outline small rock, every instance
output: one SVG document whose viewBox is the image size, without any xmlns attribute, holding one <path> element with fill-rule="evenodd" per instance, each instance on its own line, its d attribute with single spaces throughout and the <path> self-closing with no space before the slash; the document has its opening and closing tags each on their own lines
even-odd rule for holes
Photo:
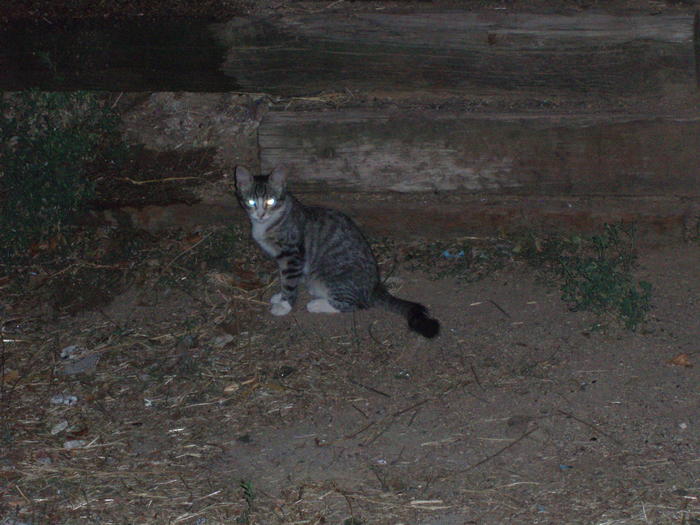
<svg viewBox="0 0 700 525">
<path fill-rule="evenodd" d="M 95 371 L 100 358 L 99 354 L 91 354 L 84 357 L 66 363 L 60 373 L 64 375 L 75 375 L 81 373 L 90 373 Z"/>
<path fill-rule="evenodd" d="M 216 348 L 222 348 L 232 341 L 233 341 L 234 337 L 230 334 L 225 334 L 218 336 L 213 339 L 211 344 Z"/>
<path fill-rule="evenodd" d="M 83 440 L 70 440 L 65 442 L 63 446 L 66 450 L 70 450 L 84 447 L 87 441 Z"/>
<path fill-rule="evenodd" d="M 76 404 L 78 400 L 76 396 L 64 394 L 58 394 L 53 396 L 50 400 L 51 404 L 60 405 L 64 405 L 71 406 Z"/>
<path fill-rule="evenodd" d="M 70 345 L 63 348 L 60 353 L 60 358 L 65 360 L 75 358 L 77 353 L 81 349 L 76 345 Z"/>
<path fill-rule="evenodd" d="M 397 379 L 404 379 L 402 380 L 410 379 L 411 376 L 409 371 L 405 370 L 399 370 L 394 374 L 394 378 Z"/>
<path fill-rule="evenodd" d="M 51 432 L 50 430 L 51 435 L 56 435 L 60 433 L 65 430 L 68 426 L 68 422 L 65 420 L 63 420 L 58 423 L 52 427 Z"/>
</svg>

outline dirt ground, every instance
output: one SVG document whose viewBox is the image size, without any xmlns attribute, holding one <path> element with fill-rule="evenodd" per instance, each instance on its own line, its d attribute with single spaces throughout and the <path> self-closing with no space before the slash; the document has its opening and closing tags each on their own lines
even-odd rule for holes
<svg viewBox="0 0 700 525">
<path fill-rule="evenodd" d="M 431 270 L 393 264 L 400 242 L 380 250 L 379 261 L 397 295 L 424 302 L 442 323 L 442 335 L 431 341 L 409 332 L 401 319 L 377 309 L 344 315 L 309 314 L 301 301 L 290 315 L 279 319 L 269 315 L 267 301 L 277 285 L 271 263 L 263 260 L 246 235 L 231 230 L 154 236 L 136 233 L 109 233 L 51 272 L 34 262 L 20 287 L 4 279 L 0 305 L 3 325 L 1 353 L 0 524 L 93 523 L 390 524 L 700 524 L 700 375 L 698 365 L 700 330 L 700 247 L 697 242 L 641 248 L 639 275 L 653 284 L 653 308 L 647 321 L 634 333 L 593 314 L 569 311 L 557 290 L 537 269 L 513 259 L 474 282 L 430 278 Z"/>
<path fill-rule="evenodd" d="M 0 525 L 79 524 L 340 524 L 344 525 L 635 524 L 700 525 L 700 243 L 641 246 L 638 277 L 653 284 L 653 307 L 646 322 L 633 332 L 591 313 L 570 311 L 541 272 L 516 258 L 504 260 L 478 279 L 434 278 L 435 268 L 394 264 L 400 241 L 377 254 L 396 295 L 425 303 L 442 324 L 442 335 L 429 341 L 408 331 L 403 320 L 378 310 L 333 316 L 305 312 L 303 299 L 288 317 L 271 317 L 267 302 L 276 288 L 273 264 L 263 259 L 246 234 L 225 229 L 157 235 L 99 225 L 83 238 L 68 239 L 68 254 L 54 254 L 52 246 L 40 246 L 18 275 L 0 275 Z M 424 3 L 249 1 L 169 2 L 172 16 L 268 15 L 322 10 L 407 10 Z M 157 2 L 68 2 L 12 0 L 0 7 L 0 22 L 31 18 L 57 20 L 95 16 L 160 16 L 164 6 Z M 648 12 L 683 10 L 698 2 L 638 0 L 501 2 L 497 7 L 568 12 L 601 8 Z M 474 1 L 474 8 L 493 6 L 491 2 Z M 460 2 L 432 2 L 436 9 Z M 128 199 L 121 186 L 112 191 Z"/>
</svg>

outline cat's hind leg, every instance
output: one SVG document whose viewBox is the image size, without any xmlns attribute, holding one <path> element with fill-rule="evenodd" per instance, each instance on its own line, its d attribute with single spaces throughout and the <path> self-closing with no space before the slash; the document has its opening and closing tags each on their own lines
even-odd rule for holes
<svg viewBox="0 0 700 525">
<path fill-rule="evenodd" d="M 333 301 L 330 296 L 328 288 L 322 280 L 317 278 L 312 278 L 307 281 L 307 286 L 309 293 L 315 298 L 308 303 L 307 304 L 307 311 L 314 313 L 338 313 L 344 310 L 332 305 Z"/>
<path fill-rule="evenodd" d="M 311 301 L 307 304 L 308 311 L 316 313 L 327 313 L 350 312 L 358 309 L 358 302 L 354 294 L 349 291 L 331 284 L 330 287 L 323 279 L 315 278 L 307 280 L 307 286 L 310 293 L 315 299 Z"/>
<path fill-rule="evenodd" d="M 340 311 L 330 304 L 328 300 L 324 298 L 320 298 L 318 299 L 314 299 L 307 303 L 307 311 L 314 313 L 339 313 Z"/>
</svg>

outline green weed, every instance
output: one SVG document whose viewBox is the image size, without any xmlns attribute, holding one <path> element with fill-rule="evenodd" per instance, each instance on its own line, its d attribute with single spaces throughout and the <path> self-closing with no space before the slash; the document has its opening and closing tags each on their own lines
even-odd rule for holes
<svg viewBox="0 0 700 525">
<path fill-rule="evenodd" d="M 31 244 L 61 235 L 75 213 L 81 209 L 93 193 L 93 185 L 87 176 L 90 163 L 113 156 L 121 144 L 117 137 L 118 116 L 94 94 L 87 92 L 49 92 L 27 91 L 13 94 L 1 94 L 0 99 L 0 240 L 4 248 L 0 257 L 6 260 L 23 253 Z"/>
<path fill-rule="evenodd" d="M 635 330 L 643 321 L 650 308 L 651 284 L 644 281 L 636 281 L 633 276 L 637 258 L 633 228 L 629 226 L 606 224 L 602 234 L 590 236 L 553 236 L 543 239 L 530 233 L 516 245 L 515 251 L 535 266 L 544 267 L 555 275 L 564 300 L 573 311 L 591 311 L 599 314 L 612 313 L 620 319 L 628 329 Z"/>
<path fill-rule="evenodd" d="M 252 481 L 241 480 L 240 484 L 243 494 L 243 498 L 246 504 L 246 507 L 242 513 L 237 519 L 237 523 L 246 525 L 251 523 L 251 517 L 254 510 L 256 496 Z"/>
</svg>

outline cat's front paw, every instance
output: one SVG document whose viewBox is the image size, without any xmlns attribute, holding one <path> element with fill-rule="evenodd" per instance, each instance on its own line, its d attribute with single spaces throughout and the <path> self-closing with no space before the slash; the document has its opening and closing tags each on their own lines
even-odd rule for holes
<svg viewBox="0 0 700 525">
<path fill-rule="evenodd" d="M 272 304 L 270 311 L 273 315 L 278 316 L 282 316 L 288 314 L 291 310 L 291 306 L 289 302 L 285 300 L 281 300 Z"/>
<path fill-rule="evenodd" d="M 271 297 L 270 302 L 273 305 L 279 303 L 283 301 L 281 292 L 275 294 Z"/>
</svg>

